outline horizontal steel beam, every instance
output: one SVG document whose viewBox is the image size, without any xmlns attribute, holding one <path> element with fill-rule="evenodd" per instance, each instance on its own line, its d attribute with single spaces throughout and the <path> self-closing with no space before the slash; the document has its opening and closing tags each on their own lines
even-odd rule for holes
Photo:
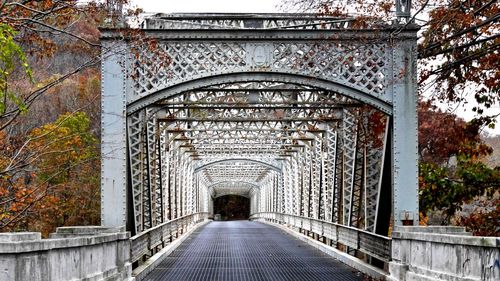
<svg viewBox="0 0 500 281">
<path fill-rule="evenodd" d="M 217 102 L 198 101 L 194 102 L 175 102 L 163 100 L 162 101 L 156 102 L 154 107 L 158 107 L 162 108 L 170 106 L 197 106 L 203 108 L 207 108 L 202 105 L 219 106 L 223 106 L 232 107 L 239 106 L 243 108 L 254 106 L 258 106 L 264 108 L 270 108 L 270 109 L 279 107 L 294 108 L 309 108 L 307 107 L 315 108 L 320 107 L 341 109 L 347 107 L 359 107 L 363 105 L 360 103 L 342 103 L 326 101 L 322 102 L 300 102 L 291 100 L 287 101 L 267 102 L 268 101 L 250 102 L 223 102 L 225 101 Z"/>
<path fill-rule="evenodd" d="M 327 131 L 322 129 L 312 130 L 310 129 L 306 130 L 289 128 L 273 129 L 249 129 L 251 128 L 245 129 L 241 128 L 229 129 L 185 129 L 175 128 L 171 128 L 169 129 L 165 129 L 165 131 L 174 133 L 177 132 L 177 133 L 184 132 L 207 132 L 205 131 L 214 132 L 243 132 L 247 131 L 256 132 L 302 132 L 319 133 L 323 133 Z"/>
<path fill-rule="evenodd" d="M 236 122 L 240 123 L 255 122 L 341 122 L 343 119 L 336 117 L 309 118 L 207 118 L 185 117 L 177 117 L 171 116 L 173 117 L 161 118 L 158 119 L 159 122 Z"/>
<path fill-rule="evenodd" d="M 179 109 L 183 110 L 187 109 L 200 110 L 223 109 L 251 110 L 267 110 L 271 111 L 280 110 L 307 110 L 311 111 L 316 110 L 341 110 L 345 107 L 337 105 L 330 106 L 325 104 L 305 105 L 300 106 L 296 105 L 280 105 L 256 104 L 245 104 L 239 103 L 237 104 L 204 104 L 203 106 L 199 104 L 197 105 L 194 104 L 190 105 L 162 105 L 160 109 Z M 353 105 L 348 107 L 357 107 Z"/>
<path fill-rule="evenodd" d="M 277 137 L 265 135 L 266 136 L 256 137 L 246 137 L 243 139 L 237 139 L 239 140 L 248 141 L 257 140 L 261 140 L 276 141 L 285 140 L 308 141 L 312 141 L 316 139 L 314 138 L 302 137 Z M 219 136 L 214 136 L 202 135 L 204 136 L 197 135 L 199 136 L 189 137 L 184 137 L 180 139 L 175 139 L 172 141 L 187 141 L 208 140 L 232 140 Z"/>
<path fill-rule="evenodd" d="M 264 20 L 304 20 L 304 19 L 321 21 L 328 20 L 354 20 L 350 17 L 337 17 L 313 13 L 246 13 L 242 14 L 238 13 L 174 13 L 170 14 L 155 14 L 154 18 L 169 20 L 183 20 L 187 21 L 206 20 L 227 20 L 257 20 L 255 19 Z"/>
<path fill-rule="evenodd" d="M 324 95 L 332 94 L 336 94 L 336 92 L 319 88 L 309 87 L 300 85 L 292 84 L 285 84 L 290 85 L 288 88 L 281 85 L 278 87 L 273 86 L 269 86 L 265 88 L 247 88 L 243 87 L 239 88 L 216 88 L 206 87 L 190 90 L 185 93 L 213 93 L 217 92 L 226 93 L 273 93 L 277 92 L 282 93 L 280 92 L 295 93 L 320 93 Z"/>
<path fill-rule="evenodd" d="M 293 152 L 299 152 L 301 151 L 297 150 L 279 149 L 265 150 L 254 149 L 252 150 L 247 150 L 241 151 L 239 152 L 243 155 L 248 154 L 254 154 L 258 153 L 263 154 L 272 154 L 280 153 Z M 196 150 L 189 150 L 184 152 L 187 153 L 194 153 L 198 154 L 202 153 L 207 154 L 223 154 L 229 152 L 235 152 L 229 149 L 223 150 L 225 149 L 218 149 L 216 150 L 204 150 L 200 151 Z"/>
<path fill-rule="evenodd" d="M 257 41 L 265 40 L 269 42 L 286 40 L 301 41 L 318 41 L 322 42 L 357 41 L 369 43 L 371 41 L 377 42 L 389 40 L 393 37 L 399 40 L 410 39 L 414 40 L 419 27 L 411 24 L 402 30 L 399 26 L 389 26 L 385 29 L 369 30 L 351 29 L 327 30 L 313 29 L 315 30 L 301 29 L 295 30 L 290 28 L 276 29 L 203 29 L 174 30 L 144 29 L 142 31 L 146 37 L 160 40 L 201 41 L 206 40 L 212 42 L 216 40 L 226 40 Z M 101 40 L 123 40 L 123 34 L 128 34 L 126 30 L 118 29 L 110 29 L 104 28 L 100 30 L 101 32 Z M 397 34 L 393 31 L 399 31 Z"/>
</svg>

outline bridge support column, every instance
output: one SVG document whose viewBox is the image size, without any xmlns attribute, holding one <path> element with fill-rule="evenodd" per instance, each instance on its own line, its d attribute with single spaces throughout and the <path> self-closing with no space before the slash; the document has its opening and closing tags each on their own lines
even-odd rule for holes
<svg viewBox="0 0 500 281">
<path fill-rule="evenodd" d="M 392 44 L 392 72 L 393 113 L 392 148 L 393 178 L 393 211 L 394 225 L 418 225 L 419 214 L 418 205 L 418 159 L 417 148 L 418 144 L 417 129 L 418 124 L 417 117 L 416 70 L 416 44 L 414 39 L 407 39 L 404 41 L 394 41 Z"/>
<path fill-rule="evenodd" d="M 127 79 L 125 71 L 126 58 L 125 51 L 125 43 L 113 41 L 103 41 L 102 84 L 101 135 L 101 222 L 103 226 L 126 226 L 127 211 L 126 206 L 127 199 L 126 182 L 127 161 L 126 114 L 126 103 Z"/>
</svg>

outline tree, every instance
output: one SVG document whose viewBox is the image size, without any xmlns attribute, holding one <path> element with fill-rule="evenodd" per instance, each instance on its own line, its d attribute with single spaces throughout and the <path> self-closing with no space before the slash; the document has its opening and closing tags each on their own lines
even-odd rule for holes
<svg viewBox="0 0 500 281">
<path fill-rule="evenodd" d="M 102 23 L 115 24 L 117 12 L 111 7 L 117 7 L 127 1 L 92 1 L 84 5 L 77 1 L 29 1 L 1 1 L 0 6 L 0 200 L 0 230 L 42 230 L 45 234 L 57 225 L 99 223 L 98 193 L 99 178 L 94 167 L 98 165 L 98 148 L 95 143 L 95 137 L 99 136 L 100 128 L 97 119 L 100 101 L 99 74 L 98 66 L 102 52 L 106 53 L 108 50 L 101 50 L 97 26 Z M 64 122 L 58 117 L 65 112 L 75 112 L 75 115 L 64 115 Z M 81 209 L 75 200 L 90 207 Z M 76 214 L 88 212 L 86 219 Z M 87 115 L 94 119 L 90 128 Z M 69 121 L 76 122 L 78 126 L 69 126 Z M 84 118 L 78 110 L 87 112 Z M 91 205 L 85 196 L 93 200 Z M 62 218 L 52 222 L 48 219 Z M 85 135 L 79 128 L 88 131 Z M 33 69 L 28 65 L 37 65 Z"/>
<path fill-rule="evenodd" d="M 483 113 L 483 108 L 489 108 L 500 101 L 500 3 L 495 0 L 464 1 L 456 0 L 448 0 L 444 1 L 436 1 L 439 5 L 427 11 L 429 19 L 425 24 L 419 46 L 420 50 L 418 56 L 422 63 L 421 81 L 426 84 L 435 83 L 434 91 L 437 99 L 443 101 L 463 103 L 468 102 L 469 96 L 473 95 L 479 106 L 472 109 L 479 114 Z M 480 119 L 484 124 L 492 124 L 496 115 Z"/>
<path fill-rule="evenodd" d="M 418 0 L 413 2 L 409 23 L 400 25 L 393 31 L 396 33 L 407 25 L 414 22 L 422 26 L 419 35 L 418 54 L 420 94 L 437 101 L 462 104 L 468 103 L 472 98 L 479 104 L 472 109 L 477 113 L 476 122 L 482 126 L 493 126 L 500 113 L 485 114 L 485 110 L 500 102 L 500 2 L 493 0 L 464 1 L 458 0 Z M 395 1 L 391 0 L 372 1 L 356 0 L 291 0 L 283 2 L 282 8 L 289 10 L 316 12 L 327 15 L 353 19 L 352 28 L 386 27 L 394 21 Z"/>
<path fill-rule="evenodd" d="M 45 152 L 37 160 L 37 184 L 46 184 L 48 196 L 38 204 L 47 207 L 37 210 L 38 222 L 42 224 L 47 232 L 58 226 L 67 225 L 74 225 L 99 224 L 100 218 L 100 201 L 95 199 L 99 197 L 99 174 L 95 172 L 95 167 L 99 167 L 100 163 L 97 145 L 97 140 L 90 131 L 90 120 L 86 114 L 82 112 L 61 115 L 55 123 L 45 125 L 36 129 L 31 133 L 33 150 L 40 150 Z"/>
<path fill-rule="evenodd" d="M 34 155 L 29 157 L 31 174 L 18 179 L 15 184 L 20 184 L 23 188 L 6 188 L 2 185 L 1 193 L 3 214 L 0 218 L 0 227 L 10 230 L 15 229 L 37 229 L 46 234 L 57 226 L 66 225 L 97 224 L 99 220 L 99 200 L 94 200 L 99 193 L 98 174 L 93 173 L 94 168 L 99 165 L 99 161 L 96 138 L 90 133 L 90 120 L 86 114 L 82 112 L 62 115 L 54 122 L 35 129 L 29 134 L 30 141 L 27 150 Z"/>
<path fill-rule="evenodd" d="M 448 165 L 451 159 L 460 155 L 466 155 L 477 158 L 488 155 L 492 153 L 492 149 L 481 140 L 480 131 L 480 125 L 473 121 L 468 123 L 454 114 L 448 112 L 444 112 L 435 106 L 429 101 L 421 101 L 418 106 L 419 134 L 419 145 L 418 149 L 420 160 L 427 163 L 433 163 L 437 165 Z"/>
<path fill-rule="evenodd" d="M 444 222 L 448 223 L 458 210 L 461 210 L 463 204 L 471 202 L 472 200 L 485 195 L 490 199 L 494 192 L 500 187 L 499 181 L 500 177 L 500 167 L 494 169 L 488 168 L 485 164 L 478 161 L 474 161 L 464 156 L 460 156 L 456 167 L 452 168 L 444 167 L 431 163 L 421 162 L 419 167 L 420 181 L 420 208 L 425 217 L 428 212 L 434 210 L 443 211 L 445 215 Z"/>
<path fill-rule="evenodd" d="M 62 116 L 69 121 L 76 120 L 83 126 L 82 113 L 90 120 L 85 130 L 97 140 L 100 136 L 100 72 L 99 65 L 101 58 L 116 52 L 114 48 L 103 48 L 100 44 L 98 26 L 119 27 L 130 46 L 138 45 L 155 49 L 155 42 L 144 37 L 140 31 L 127 27 L 125 17 L 136 17 L 141 9 L 130 9 L 127 0 L 85 1 L 26 0 L 22 1 L 1 1 L 0 6 L 1 70 L 7 75 L 0 75 L 0 97 L 8 97 L 1 100 L 0 113 L 0 190 L 0 231 L 19 230 L 42 230 L 45 234 L 56 226 L 78 224 L 97 224 L 99 215 L 98 195 L 100 183 L 97 171 L 99 147 L 74 138 L 75 134 L 81 137 L 82 133 L 61 120 Z M 71 142 L 59 144 L 61 137 Z M 87 156 L 88 148 L 92 151 L 92 158 Z M 88 208 L 81 208 L 85 202 Z M 35 65 L 31 71 L 30 65 Z"/>
<path fill-rule="evenodd" d="M 14 37 L 17 33 L 13 29 L 13 28 L 0 22 L 0 114 L 4 114 L 7 110 L 8 102 L 12 102 L 17 105 L 20 112 L 26 111 L 26 107 L 18 97 L 13 92 L 9 91 L 7 83 L 8 79 L 16 68 L 16 65 L 21 65 L 28 79 L 32 80 L 32 72 L 28 65 L 27 59 L 21 47 L 15 42 Z"/>
<path fill-rule="evenodd" d="M 480 196 L 486 195 L 489 199 L 500 186 L 500 167 L 490 168 L 481 161 L 484 156 L 488 155 L 493 151 L 490 147 L 484 144 L 480 137 L 479 125 L 474 122 L 467 123 L 453 114 L 444 112 L 430 105 L 430 102 L 421 102 L 419 106 L 419 149 L 420 161 L 419 170 L 420 198 L 420 209 L 425 217 L 429 211 L 437 210 L 443 211 L 445 215 L 444 221 L 448 222 L 463 205 Z"/>
<path fill-rule="evenodd" d="M 43 66 L 50 60 L 57 51 L 63 49 L 71 39 L 91 45 L 98 45 L 70 31 L 70 26 L 79 20 L 77 15 L 81 15 L 82 9 L 77 6 L 76 1 L 2 1 L 0 8 L 0 19 L 4 28 L 0 30 L 2 37 L 10 36 L 14 45 L 18 47 L 16 51 L 17 55 L 7 54 L 6 58 L 12 60 L 18 57 L 24 67 L 28 68 L 28 62 L 36 63 L 38 67 L 33 74 L 33 78 L 36 79 L 37 85 L 23 83 L 25 80 L 16 69 L 16 65 L 11 64 L 9 76 L 0 77 L 2 88 L 10 88 L 10 103 L 6 100 L 2 103 L 3 109 L 0 113 L 0 130 L 6 129 L 42 95 L 53 86 L 75 73 L 73 69 L 57 78 L 48 76 Z M 92 60 L 80 66 L 83 68 L 96 63 Z M 65 42 L 60 45 L 55 42 Z"/>
<path fill-rule="evenodd" d="M 491 210 L 482 210 L 477 208 L 470 213 L 470 215 L 461 216 L 458 221 L 458 225 L 464 226 L 475 235 L 480 236 L 500 236 L 500 199 L 484 202 L 485 205 L 490 205 Z"/>
</svg>

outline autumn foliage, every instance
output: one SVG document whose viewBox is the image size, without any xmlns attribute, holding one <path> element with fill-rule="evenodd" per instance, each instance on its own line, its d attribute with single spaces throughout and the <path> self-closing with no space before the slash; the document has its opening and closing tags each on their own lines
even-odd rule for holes
<svg viewBox="0 0 500 281">
<path fill-rule="evenodd" d="M 350 28 L 358 29 L 367 28 L 385 28 L 392 29 L 394 34 L 398 34 L 403 28 L 415 25 L 419 27 L 417 52 L 419 73 L 419 94 L 424 95 L 432 100 L 454 105 L 474 102 L 473 110 L 477 113 L 477 123 L 483 126 L 494 126 L 500 114 L 490 109 L 500 103 L 500 2 L 495 0 L 477 0 L 473 1 L 451 0 L 418 0 L 410 1 L 412 6 L 408 22 L 397 25 L 391 25 L 397 20 L 394 14 L 396 1 L 388 0 L 367 1 L 363 0 L 283 0 L 282 9 L 286 11 L 309 12 L 352 20 Z"/>
<path fill-rule="evenodd" d="M 97 142 L 96 138 L 89 133 L 90 123 L 89 118 L 82 112 L 72 114 L 63 114 L 53 123 L 47 124 L 33 130 L 30 134 L 26 149 L 27 153 L 34 154 L 30 158 L 29 166 L 30 174 L 23 173 L 23 177 L 12 176 L 3 178 L 0 193 L 2 200 L 3 213 L 0 217 L 0 221 L 5 230 L 28 229 L 35 229 L 47 234 L 57 226 L 95 224 L 99 224 L 99 207 L 100 201 L 96 199 L 99 193 L 98 184 L 99 177 L 94 168 L 100 164 L 96 148 Z M 10 185 L 7 181 L 15 181 L 16 185 Z"/>
<path fill-rule="evenodd" d="M 106 2 L 98 1 L 83 4 L 78 1 L 1 1 L 0 6 L 0 198 L 0 231 L 41 231 L 45 236 L 57 226 L 100 224 L 99 177 L 99 146 L 100 124 L 99 120 L 100 102 L 100 79 L 99 64 L 101 51 L 97 26 L 107 18 Z"/>
<path fill-rule="evenodd" d="M 473 121 L 467 122 L 450 113 L 443 112 L 435 107 L 431 106 L 429 102 L 421 102 L 419 108 L 419 147 L 420 163 L 419 167 L 420 201 L 420 208 L 425 218 L 429 211 L 443 211 L 443 223 L 448 223 L 462 207 L 464 203 L 469 203 L 482 197 L 487 198 L 493 198 L 494 193 L 500 186 L 500 167 L 491 168 L 482 162 L 483 158 L 492 152 L 492 148 L 483 143 L 480 136 L 479 125 Z M 478 233 L 482 232 L 476 229 Z"/>
<path fill-rule="evenodd" d="M 491 153 L 492 149 L 481 141 L 480 130 L 481 126 L 473 121 L 468 123 L 454 114 L 440 110 L 429 101 L 419 103 L 418 115 L 419 123 L 419 148 L 418 150 L 421 161 L 428 163 L 433 163 L 438 165 L 445 164 L 454 156 L 467 155 L 476 159 Z"/>
<path fill-rule="evenodd" d="M 30 230 L 42 231 L 45 235 L 57 226 L 99 224 L 99 147 L 100 77 L 98 68 L 101 51 L 97 26 L 117 20 L 109 4 L 125 4 L 129 1 L 91 1 L 84 5 L 77 1 L 1 1 L 0 9 L 0 231 Z M 492 150 L 481 141 L 481 128 L 486 125 L 493 126 L 500 113 L 489 115 L 484 112 L 500 102 L 500 5 L 498 1 L 414 0 L 411 22 L 421 25 L 418 53 L 420 73 L 421 93 L 431 100 L 419 104 L 420 208 L 425 222 L 427 213 L 437 210 L 444 212 L 446 223 L 467 203 L 481 196 L 489 197 L 499 186 L 499 169 L 486 166 L 482 161 Z M 387 27 L 394 19 L 394 1 L 330 0 L 288 0 L 301 12 L 306 11 L 341 17 L 354 17 L 352 28 L 370 28 Z M 477 234 L 490 234 L 499 215 L 498 201 L 495 209 L 461 217 L 460 223 L 469 227 Z M 472 97 L 476 102 L 477 119 L 467 123 L 452 113 L 440 111 L 432 102 L 465 103 Z M 380 147 L 387 120 L 378 112 L 367 112 L 369 122 L 367 140 Z M 154 51 L 156 45 L 140 36 L 140 43 L 150 44 Z M 123 37 L 135 35 L 132 31 Z"/>
<path fill-rule="evenodd" d="M 424 88 L 434 82 L 434 98 L 442 101 L 464 103 L 473 98 L 479 104 L 473 109 L 481 115 L 485 108 L 489 108 L 500 102 L 500 5 L 499 1 L 483 0 L 472 1 L 450 0 L 435 1 L 441 5 L 434 8 L 428 12 L 429 19 L 424 28 L 419 46 L 421 50 L 418 54 L 422 64 L 421 78 Z M 490 125 L 498 115 L 498 111 L 493 117 L 481 119 L 485 123 Z"/>
<path fill-rule="evenodd" d="M 0 231 L 14 231 L 19 230 L 42 231 L 45 235 L 58 226 L 100 224 L 99 140 L 100 136 L 100 58 L 116 51 L 112 48 L 103 48 L 100 43 L 98 27 L 120 27 L 131 46 L 138 45 L 155 49 L 155 42 L 146 39 L 141 32 L 127 27 L 124 16 L 136 17 L 141 10 L 127 6 L 129 0 L 85 1 L 29 1 L 1 1 L 0 6 L 0 226 Z"/>
<path fill-rule="evenodd" d="M 469 215 L 465 215 L 461 216 L 458 220 L 458 224 L 465 227 L 475 235 L 480 236 L 500 236 L 500 200 L 496 199 L 485 203 L 486 205 L 490 205 L 491 209 L 490 211 L 484 210 L 473 210 Z"/>
</svg>

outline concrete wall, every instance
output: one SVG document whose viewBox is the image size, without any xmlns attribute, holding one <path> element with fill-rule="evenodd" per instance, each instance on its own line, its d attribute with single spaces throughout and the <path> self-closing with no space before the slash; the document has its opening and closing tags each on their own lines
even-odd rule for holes
<svg viewBox="0 0 500 281">
<path fill-rule="evenodd" d="M 131 280 L 130 248 L 129 233 L 125 232 L 123 228 L 91 227 L 64 227 L 59 229 L 48 239 L 41 239 L 40 233 L 0 233 L 0 281 L 34 281 L 41 280 L 46 281 L 89 280 Z"/>
<path fill-rule="evenodd" d="M 392 261 L 389 265 L 391 280 L 411 281 L 444 280 L 475 280 L 496 281 L 500 280 L 500 237 L 474 237 L 465 232 L 465 228 L 457 227 L 396 227 L 393 232 L 392 241 Z"/>
</svg>

